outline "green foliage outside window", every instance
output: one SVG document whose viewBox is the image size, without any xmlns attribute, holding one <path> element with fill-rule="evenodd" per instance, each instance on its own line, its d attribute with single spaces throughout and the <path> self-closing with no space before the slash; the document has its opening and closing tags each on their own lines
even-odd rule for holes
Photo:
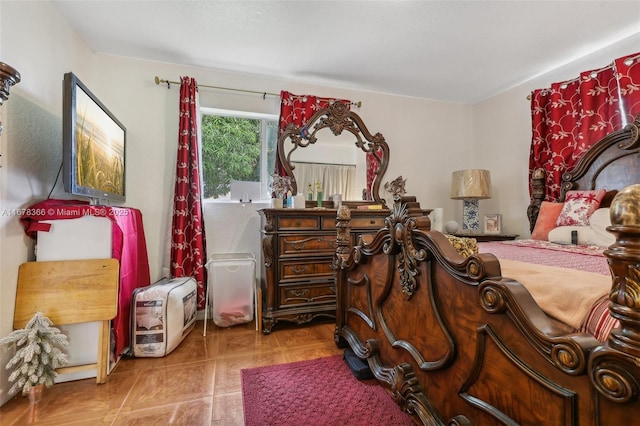
<svg viewBox="0 0 640 426">
<path fill-rule="evenodd" d="M 206 115 L 202 116 L 202 156 L 205 198 L 215 198 L 229 194 L 231 180 L 252 181 L 260 181 L 260 158 L 261 150 L 260 129 L 261 125 L 260 120 L 232 117 Z"/>
</svg>

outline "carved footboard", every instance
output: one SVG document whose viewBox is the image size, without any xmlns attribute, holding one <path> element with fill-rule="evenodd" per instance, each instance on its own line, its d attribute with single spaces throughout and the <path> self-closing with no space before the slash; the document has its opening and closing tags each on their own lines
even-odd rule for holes
<svg viewBox="0 0 640 426">
<path fill-rule="evenodd" d="M 498 260 L 490 253 L 461 258 L 442 233 L 419 229 L 422 221 L 408 215 L 405 207 L 396 203 L 384 227 L 370 243 L 352 247 L 348 208 L 338 211 L 338 246 L 334 262 L 336 268 L 338 299 L 336 343 L 342 347 L 348 344 L 362 359 L 367 359 L 377 379 L 386 386 L 399 405 L 423 424 L 436 425 L 517 425 L 622 425 L 640 417 L 640 237 L 640 184 L 619 192 L 611 207 L 612 231 L 618 240 L 606 252 L 612 270 L 611 312 L 622 324 L 602 346 L 590 335 L 571 332 L 549 319 L 540 309 L 523 286 L 516 281 L 502 277 Z"/>
</svg>

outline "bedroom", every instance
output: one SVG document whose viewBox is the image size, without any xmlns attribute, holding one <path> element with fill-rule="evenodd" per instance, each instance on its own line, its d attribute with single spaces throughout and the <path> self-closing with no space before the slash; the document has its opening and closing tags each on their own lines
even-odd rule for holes
<svg viewBox="0 0 640 426">
<path fill-rule="evenodd" d="M 374 132 L 382 131 L 392 148 L 394 158 L 386 175 L 390 178 L 401 175 L 408 179 L 408 189 L 426 207 L 444 207 L 445 218 L 456 219 L 461 215 L 459 202 L 449 199 L 450 172 L 454 169 L 481 166 L 492 170 L 495 197 L 481 202 L 482 213 L 502 213 L 504 229 L 524 236 L 529 232 L 524 214 L 529 201 L 526 196 L 527 153 L 530 141 L 529 103 L 525 99 L 532 89 L 572 77 L 578 72 L 607 64 L 613 59 L 637 50 L 640 37 L 636 34 L 587 57 L 493 97 L 471 105 L 421 99 L 253 77 L 207 69 L 96 54 L 90 50 L 50 2 L 1 2 L 0 7 L 2 60 L 16 67 L 22 73 L 22 82 L 13 88 L 10 100 L 0 109 L 5 130 L 2 136 L 2 208 L 24 207 L 34 200 L 45 198 L 51 188 L 59 162 L 61 76 L 70 69 L 82 76 L 103 101 L 125 121 L 132 134 L 129 155 L 139 166 L 128 170 L 130 194 L 127 205 L 143 210 L 153 280 L 160 277 L 164 254 L 164 234 L 169 218 L 171 174 L 166 172 L 174 168 L 174 142 L 177 126 L 173 119 L 177 113 L 176 90 L 163 90 L 152 82 L 155 75 L 174 80 L 180 75 L 188 74 L 205 83 L 275 92 L 285 88 L 295 93 L 307 93 L 350 98 L 364 102 L 360 112 Z M 2 272 L 0 334 L 10 332 L 17 266 L 32 257 L 32 246 L 15 219 L 2 217 L 0 251 Z M 201 100 L 219 107 L 272 113 L 278 109 L 276 101 L 203 91 Z M 424 157 L 431 157 L 429 147 L 446 144 L 447 152 L 441 152 L 424 167 Z M 488 124 L 496 121 L 501 123 L 498 127 Z M 59 189 L 53 196 L 64 196 Z M 160 183 L 149 187 L 148 182 Z M 427 180 L 431 185 L 420 185 Z"/>
</svg>

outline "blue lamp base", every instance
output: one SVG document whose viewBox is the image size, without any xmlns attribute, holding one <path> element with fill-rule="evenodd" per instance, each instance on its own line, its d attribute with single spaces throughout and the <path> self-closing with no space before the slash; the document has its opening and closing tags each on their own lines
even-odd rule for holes
<svg viewBox="0 0 640 426">
<path fill-rule="evenodd" d="M 480 228 L 479 223 L 479 200 L 475 199 L 463 199 L 463 216 L 462 231 L 472 233 L 478 233 Z"/>
</svg>

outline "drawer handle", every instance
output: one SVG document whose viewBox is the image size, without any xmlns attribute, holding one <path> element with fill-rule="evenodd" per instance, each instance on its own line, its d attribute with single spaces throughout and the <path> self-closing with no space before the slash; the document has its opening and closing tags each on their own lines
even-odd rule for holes
<svg viewBox="0 0 640 426">
<path fill-rule="evenodd" d="M 295 297 L 301 297 L 305 296 L 309 293 L 309 289 L 292 289 L 288 291 L 290 295 L 291 295 Z"/>
<path fill-rule="evenodd" d="M 306 265 L 302 265 L 300 266 L 293 266 L 291 267 L 292 271 L 296 274 L 301 274 L 305 272 L 306 270 Z"/>
<path fill-rule="evenodd" d="M 372 219 L 371 221 L 370 219 L 370 224 L 373 225 L 377 222 L 376 221 Z"/>
<path fill-rule="evenodd" d="M 296 226 L 300 226 L 301 225 L 301 221 L 299 220 L 296 221 Z"/>
<path fill-rule="evenodd" d="M 304 250 L 306 247 L 307 240 L 301 240 L 297 241 L 287 241 L 287 245 L 288 243 L 292 248 L 293 250 L 300 251 Z"/>
</svg>

